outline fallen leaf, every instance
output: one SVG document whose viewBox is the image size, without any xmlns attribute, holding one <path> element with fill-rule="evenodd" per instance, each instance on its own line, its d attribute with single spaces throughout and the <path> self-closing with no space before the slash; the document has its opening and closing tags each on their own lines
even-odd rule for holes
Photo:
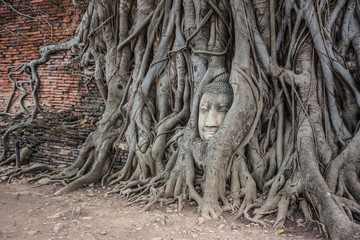
<svg viewBox="0 0 360 240">
<path fill-rule="evenodd" d="M 280 229 L 275 232 L 279 234 L 280 234 L 284 232 L 284 229 Z"/>
</svg>

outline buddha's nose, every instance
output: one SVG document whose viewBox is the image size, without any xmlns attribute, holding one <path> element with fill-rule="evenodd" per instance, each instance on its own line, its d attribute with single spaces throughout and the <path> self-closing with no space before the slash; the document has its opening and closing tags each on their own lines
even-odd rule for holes
<svg viewBox="0 0 360 240">
<path fill-rule="evenodd" d="M 210 108 L 208 115 L 206 119 L 205 126 L 208 127 L 219 127 L 221 123 L 220 120 L 220 115 L 217 111 L 212 108 L 211 110 Z"/>
</svg>

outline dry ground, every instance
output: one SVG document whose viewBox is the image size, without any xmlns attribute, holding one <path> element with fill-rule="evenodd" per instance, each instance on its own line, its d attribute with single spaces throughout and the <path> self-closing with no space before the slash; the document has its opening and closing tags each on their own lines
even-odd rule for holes
<svg viewBox="0 0 360 240">
<path fill-rule="evenodd" d="M 157 240 L 204 239 L 208 240 L 215 239 L 248 239 L 253 240 L 257 239 L 266 240 L 295 239 L 324 239 L 317 231 L 316 225 L 309 225 L 305 223 L 299 213 L 293 216 L 295 221 L 285 226 L 285 231 L 280 234 L 276 233 L 276 229 L 269 227 L 265 229 L 261 227 L 242 220 L 232 221 L 234 215 L 226 214 L 219 220 L 206 221 L 200 217 L 196 207 L 187 204 L 179 214 L 175 204 L 160 206 L 159 204 L 155 206 L 148 212 L 139 214 L 140 206 L 136 205 L 126 206 L 127 201 L 115 195 L 106 197 L 102 194 L 106 191 L 98 186 L 84 188 L 67 195 L 56 197 L 51 195 L 61 186 L 54 186 L 50 185 L 34 188 L 32 184 L 17 180 L 10 184 L 0 183 L 0 239 L 27 239 L 31 240 L 48 239 L 120 239 Z M 268 222 L 270 226 L 273 219 L 269 218 Z"/>
</svg>

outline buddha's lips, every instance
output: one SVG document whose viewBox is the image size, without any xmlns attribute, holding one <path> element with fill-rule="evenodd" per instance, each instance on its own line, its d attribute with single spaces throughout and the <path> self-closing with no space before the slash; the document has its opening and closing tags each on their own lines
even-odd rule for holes
<svg viewBox="0 0 360 240">
<path fill-rule="evenodd" d="M 203 128 L 203 130 L 204 133 L 215 134 L 217 132 L 218 128 L 219 127 L 207 127 Z"/>
<path fill-rule="evenodd" d="M 217 132 L 218 128 L 209 128 L 211 129 L 207 128 L 204 128 L 203 130 L 203 134 L 206 139 L 210 139 L 208 138 L 213 137 L 216 132 Z"/>
</svg>

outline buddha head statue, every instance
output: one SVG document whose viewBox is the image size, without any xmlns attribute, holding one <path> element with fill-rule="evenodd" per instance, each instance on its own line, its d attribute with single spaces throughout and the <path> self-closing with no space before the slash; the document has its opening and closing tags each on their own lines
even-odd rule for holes
<svg viewBox="0 0 360 240">
<path fill-rule="evenodd" d="M 207 141 L 217 132 L 233 102 L 233 90 L 229 82 L 229 73 L 223 73 L 216 77 L 213 82 L 205 86 L 201 94 L 201 98 L 199 108 L 199 115 L 198 122 L 199 134 L 201 139 Z"/>
</svg>

